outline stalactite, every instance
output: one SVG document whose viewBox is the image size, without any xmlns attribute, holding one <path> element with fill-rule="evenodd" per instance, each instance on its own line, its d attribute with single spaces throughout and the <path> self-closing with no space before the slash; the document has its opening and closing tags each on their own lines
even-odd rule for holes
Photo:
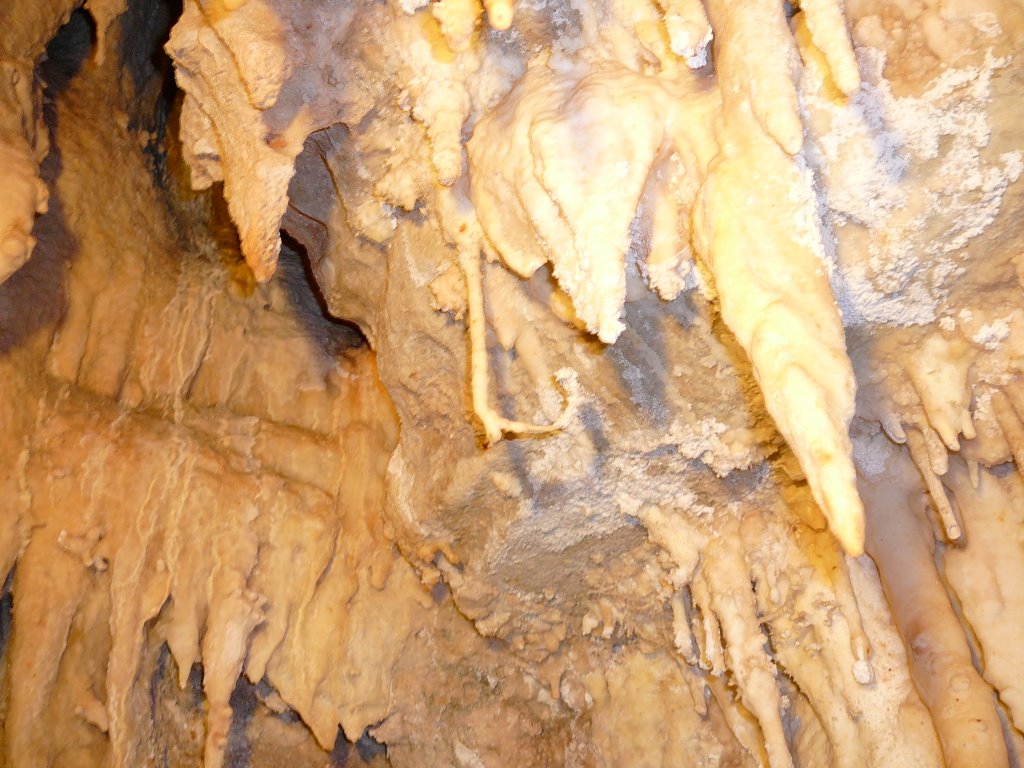
<svg viewBox="0 0 1024 768">
<path fill-rule="evenodd" d="M 1006 766 L 1009 760 L 992 693 L 972 664 L 971 653 L 946 591 L 933 564 L 934 541 L 930 527 L 925 520 L 919 491 L 898 474 L 907 470 L 898 464 L 887 477 L 886 487 L 870 484 L 862 484 L 870 514 L 868 529 L 869 552 L 878 564 L 880 576 L 897 625 L 907 647 L 910 668 L 918 691 L 931 712 L 943 748 L 945 764 L 949 766 L 987 765 Z"/>
<path fill-rule="evenodd" d="M 911 455 L 920 472 L 932 501 L 932 505 L 941 522 L 944 533 L 950 541 L 955 541 L 961 537 L 962 531 L 945 490 L 933 463 L 929 458 L 925 437 L 915 430 L 910 430 L 907 434 L 907 445 Z M 942 475 L 948 470 L 948 458 L 944 463 Z"/>
<path fill-rule="evenodd" d="M 1021 645 L 1012 639 L 1016 634 L 1008 617 L 1018 615 L 1024 605 L 1024 560 L 1021 556 L 1024 544 L 1020 531 L 1022 512 L 1020 485 L 986 472 L 982 481 L 972 485 L 962 464 L 957 461 L 952 467 L 949 481 L 965 521 L 970 547 L 945 550 L 942 559 L 945 577 L 955 591 L 963 614 L 977 640 L 983 656 L 981 669 L 985 678 L 997 691 L 1000 701 L 1011 711 L 1013 723 L 1019 722 L 1024 710 L 1024 694 L 1018 672 L 1022 663 Z"/>
</svg>

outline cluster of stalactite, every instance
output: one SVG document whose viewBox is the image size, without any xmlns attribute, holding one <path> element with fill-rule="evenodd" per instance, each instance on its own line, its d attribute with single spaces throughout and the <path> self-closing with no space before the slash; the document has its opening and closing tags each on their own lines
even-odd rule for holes
<svg viewBox="0 0 1024 768">
<path fill-rule="evenodd" d="M 1019 228 L 1022 119 L 1012 85 L 1024 39 L 1024 9 L 1008 1 L 971 13 L 945 3 L 720 1 L 536 3 L 187 0 L 165 43 L 180 93 L 169 101 L 152 61 L 170 14 L 156 2 L 89 2 L 90 21 L 73 0 L 19 1 L 0 7 L 0 412 L 9 428 L 0 444 L 0 566 L 9 574 L 3 743 L 9 765 L 231 764 L 238 739 L 308 740 L 312 762 L 367 732 L 401 765 L 644 765 L 648 764 L 1009 766 L 1023 751 L 1024 585 L 1024 333 Z M 192 748 L 177 747 L 160 706 L 164 677 L 187 689 L 200 666 L 203 706 L 173 710 L 201 733 Z M 260 727 L 239 725 L 239 678 L 259 694 Z"/>
</svg>

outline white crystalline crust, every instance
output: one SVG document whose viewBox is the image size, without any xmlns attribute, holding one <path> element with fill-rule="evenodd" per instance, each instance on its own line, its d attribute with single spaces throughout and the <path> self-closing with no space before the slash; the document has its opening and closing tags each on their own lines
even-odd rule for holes
<svg viewBox="0 0 1024 768">
<path fill-rule="evenodd" d="M 946 70 L 919 95 L 894 95 L 891 84 L 882 77 L 886 55 L 872 47 L 857 49 L 865 77 L 862 89 L 846 102 L 830 98 L 822 81 L 827 75 L 812 68 L 805 80 L 802 94 L 815 138 L 810 157 L 825 181 L 822 191 L 825 203 L 834 214 L 839 240 L 862 236 L 862 228 L 870 228 L 866 257 L 842 259 L 833 280 L 846 325 L 874 323 L 907 325 L 931 323 L 936 317 L 936 309 L 961 271 L 954 258 L 993 222 L 1007 187 L 1021 176 L 1021 150 L 1011 151 L 989 160 L 981 154 L 989 143 L 991 131 L 986 106 L 991 97 L 992 80 L 1010 59 L 994 57 L 991 47 L 980 61 Z M 918 173 L 932 161 L 929 184 L 909 190 L 905 183 L 908 173 Z"/>
</svg>

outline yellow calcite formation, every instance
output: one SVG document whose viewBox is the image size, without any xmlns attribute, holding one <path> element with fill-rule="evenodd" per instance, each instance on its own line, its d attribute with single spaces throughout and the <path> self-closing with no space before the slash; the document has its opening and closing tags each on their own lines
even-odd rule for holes
<svg viewBox="0 0 1024 768">
<path fill-rule="evenodd" d="M 0 197 L 0 208 L 3 212 L 0 221 L 0 281 L 4 280 L 20 268 L 28 259 L 35 245 L 35 239 L 31 234 L 35 214 L 46 212 L 48 201 L 48 192 L 36 173 L 37 169 L 29 147 L 21 136 L 13 136 L 5 140 L 0 140 L 0 164 L 4 169 L 4 185 Z"/>
<path fill-rule="evenodd" d="M 528 277 L 549 260 L 556 280 L 572 300 L 576 316 L 603 341 L 613 343 L 624 329 L 621 319 L 626 293 L 626 258 L 637 208 L 646 189 L 647 205 L 666 206 L 676 215 L 662 224 L 673 229 L 692 207 L 694 244 L 713 274 L 724 320 L 750 355 L 770 413 L 802 464 L 813 490 L 837 537 L 852 555 L 863 552 L 863 511 L 857 495 L 847 429 L 853 414 L 855 384 L 844 344 L 842 323 L 825 272 L 825 258 L 812 181 L 749 114 L 760 107 L 773 116 L 795 109 L 795 102 L 769 95 L 773 86 L 746 79 L 749 53 L 734 50 L 746 32 L 729 28 L 730 15 L 720 58 L 721 91 L 709 90 L 688 73 L 679 80 L 646 77 L 612 64 L 536 62 L 503 102 L 477 125 L 468 147 L 473 200 L 488 241 L 513 271 Z M 671 204 L 673 190 L 648 186 L 657 159 L 672 155 L 689 183 Z M 799 150 L 801 139 L 785 138 L 791 149 Z M 794 85 L 777 85 L 795 97 Z"/>
<path fill-rule="evenodd" d="M 807 0 L 792 8 L 773 0 L 602 0 L 598 2 L 188 0 L 167 44 L 182 95 L 166 103 L 150 60 L 122 44 L 163 37 L 116 0 L 92 2 L 96 50 L 82 10 L 40 61 L 71 3 L 13 0 L 0 10 L 0 274 L 14 271 L 0 289 L 0 562 L 11 593 L 0 605 L 3 674 L 0 762 L 6 765 L 321 765 L 337 758 L 389 764 L 470 768 L 507 765 L 1004 766 L 1022 752 L 1024 430 L 1020 98 L 1024 19 L 1016 4 Z M 181 136 L 163 138 L 165 110 Z"/>
<path fill-rule="evenodd" d="M 6 32 L 0 37 L 0 283 L 4 282 L 28 260 L 35 245 L 35 237 L 31 234 L 35 215 L 46 212 L 49 194 L 39 175 L 39 166 L 49 150 L 47 132 L 42 120 L 39 84 L 34 73 L 35 62 L 74 6 L 72 0 L 49 0 L 41 3 L 10 2 L 0 9 L 0 24 Z"/>
</svg>

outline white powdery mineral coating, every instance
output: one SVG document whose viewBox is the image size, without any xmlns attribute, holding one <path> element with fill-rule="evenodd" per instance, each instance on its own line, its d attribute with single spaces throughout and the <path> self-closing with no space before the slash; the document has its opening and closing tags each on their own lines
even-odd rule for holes
<svg viewBox="0 0 1024 768">
<path fill-rule="evenodd" d="M 886 467 L 886 461 L 893 451 L 893 443 L 881 433 L 871 436 L 862 435 L 853 438 L 853 451 L 856 464 L 861 473 L 870 479 L 884 473 Z"/>
<path fill-rule="evenodd" d="M 882 74 L 886 63 L 884 54 L 868 47 L 856 50 L 864 80 L 861 90 L 843 103 L 829 97 L 823 89 L 823 76 L 810 68 L 801 92 L 815 134 L 816 152 L 810 157 L 824 178 L 825 202 L 837 220 L 840 242 L 854 234 L 843 230 L 860 227 L 869 228 L 864 241 L 843 249 L 833 282 L 847 326 L 868 323 L 919 325 L 935 321 L 937 306 L 947 292 L 944 283 L 960 274 L 952 257 L 993 223 L 1008 185 L 1018 179 L 1024 169 L 1021 152 L 1007 152 L 994 159 L 983 154 L 991 136 L 988 111 L 993 74 L 1009 62 L 988 53 L 977 66 L 947 69 L 919 96 L 896 96 Z M 928 185 L 908 183 L 909 168 L 922 169 L 931 160 Z"/>
<path fill-rule="evenodd" d="M 1005 340 L 1010 334 L 1010 326 L 1006 319 L 1001 318 L 984 325 L 971 337 L 972 341 L 990 350 L 995 349 L 1001 341 Z"/>
<path fill-rule="evenodd" d="M 399 0 L 399 4 L 403 11 L 404 12 L 411 15 L 415 13 L 429 4 L 430 0 Z"/>
</svg>

